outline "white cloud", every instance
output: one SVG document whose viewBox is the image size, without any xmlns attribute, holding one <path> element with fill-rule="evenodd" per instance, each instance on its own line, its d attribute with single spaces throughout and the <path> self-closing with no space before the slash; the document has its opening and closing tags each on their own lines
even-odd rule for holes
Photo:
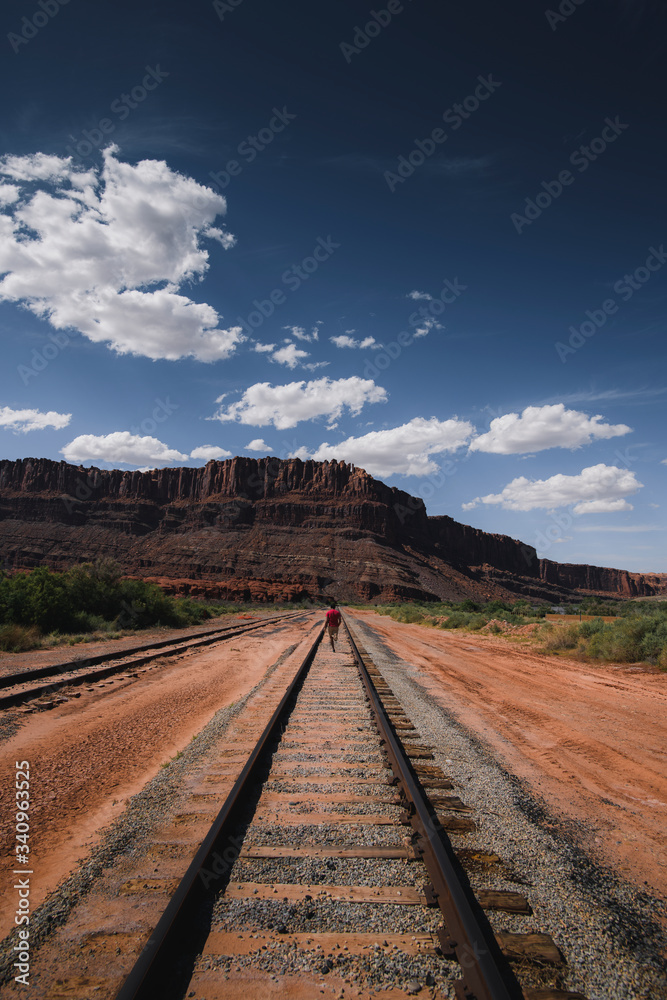
<svg viewBox="0 0 667 1000">
<path fill-rule="evenodd" d="M 454 451 L 467 443 L 474 429 L 470 423 L 454 418 L 440 422 L 435 416 L 429 419 L 418 417 L 397 427 L 371 432 L 359 437 L 351 437 L 335 445 L 324 443 L 312 453 L 304 448 L 298 450 L 292 457 L 310 458 L 320 461 L 336 459 L 350 462 L 377 476 L 396 474 L 421 476 L 431 474 L 438 470 L 438 465 L 430 459 L 431 455 Z"/>
<path fill-rule="evenodd" d="M 427 335 L 433 329 L 444 329 L 444 327 L 432 317 L 426 316 L 422 321 L 419 326 L 417 326 L 414 332 L 414 337 L 422 337 Z"/>
<path fill-rule="evenodd" d="M 56 180 L 68 177 L 72 168 L 70 164 L 70 157 L 62 158 L 55 155 L 45 154 L 41 152 L 26 156 L 14 155 L 8 155 L 2 158 L 1 172 L 15 180 L 29 181 L 46 180 Z"/>
<path fill-rule="evenodd" d="M 275 343 L 270 344 L 266 344 L 256 343 L 252 348 L 253 352 L 262 353 L 274 351 L 276 347 Z"/>
<path fill-rule="evenodd" d="M 331 341 L 337 348 L 363 349 L 371 348 L 374 350 L 380 349 L 381 345 L 376 343 L 375 338 L 370 335 L 362 340 L 358 340 L 348 335 L 338 335 L 330 338 Z"/>
<path fill-rule="evenodd" d="M 578 514 L 620 511 L 634 509 L 624 498 L 635 493 L 643 486 L 630 470 L 601 464 L 583 469 L 577 476 L 558 474 L 544 480 L 530 480 L 525 477 L 518 477 L 504 487 L 501 493 L 486 495 L 462 506 L 464 510 L 469 510 L 480 504 L 499 504 L 505 510 L 528 511 L 537 508 L 551 509 L 574 504 L 573 513 Z"/>
<path fill-rule="evenodd" d="M 219 447 L 208 445 L 204 445 L 194 449 L 190 454 L 190 459 L 199 459 L 207 461 L 232 457 L 233 453 L 229 451 Z"/>
<path fill-rule="evenodd" d="M 0 206 L 8 205 L 17 201 L 20 194 L 20 190 L 17 186 L 4 183 L 0 183 Z"/>
<path fill-rule="evenodd" d="M 158 439 L 148 436 L 138 436 L 126 431 L 119 431 L 104 435 L 80 435 L 60 450 L 67 461 L 84 461 L 89 460 L 113 463 L 118 462 L 132 465 L 153 467 L 158 464 L 168 464 L 175 461 L 186 461 L 189 456 L 170 448 Z"/>
<path fill-rule="evenodd" d="M 406 296 L 409 298 L 417 301 L 421 300 L 428 301 L 432 301 L 433 297 L 429 293 L 421 292 L 417 290 L 413 290 Z"/>
<path fill-rule="evenodd" d="M 16 431 L 25 432 L 44 429 L 50 427 L 61 429 L 67 426 L 71 419 L 72 414 L 62 414 L 55 411 L 41 412 L 35 409 L 14 410 L 9 407 L 0 407 L 0 427 Z"/>
<path fill-rule="evenodd" d="M 215 239 L 227 249 L 235 239 L 212 223 L 227 210 L 224 197 L 169 168 L 165 161 L 143 160 L 133 166 L 116 159 L 117 147 L 107 148 L 101 170 L 81 171 L 67 159 L 43 154 L 0 157 L 0 173 L 24 183 L 21 198 L 0 214 L 0 300 L 20 303 L 58 329 L 74 328 L 96 343 L 105 343 L 118 353 L 172 360 L 190 356 L 204 362 L 227 358 L 245 338 L 240 327 L 219 328 L 220 317 L 213 307 L 178 293 L 182 284 L 202 280 L 208 268 L 208 252 L 199 245 L 203 239 Z"/>
<path fill-rule="evenodd" d="M 245 450 L 269 453 L 273 449 L 261 438 L 256 438 L 251 441 L 245 446 Z"/>
<path fill-rule="evenodd" d="M 319 337 L 319 326 L 322 324 L 320 320 L 312 329 L 311 333 L 308 335 L 303 327 L 295 326 L 284 326 L 283 329 L 290 331 L 291 335 L 298 340 L 309 342 L 317 341 Z"/>
<path fill-rule="evenodd" d="M 387 398 L 386 390 L 373 382 L 355 376 L 332 381 L 326 377 L 306 382 L 302 380 L 283 385 L 274 386 L 269 383 L 257 383 L 247 388 L 240 400 L 220 410 L 211 418 L 223 421 L 234 421 L 253 426 L 265 426 L 271 424 L 278 429 L 290 428 L 302 421 L 326 416 L 330 422 L 340 417 L 346 408 L 353 415 L 357 415 L 366 403 L 385 402 Z"/>
<path fill-rule="evenodd" d="M 616 499 L 604 499 L 584 501 L 575 505 L 572 511 L 577 514 L 590 513 L 604 513 L 634 510 L 633 505 L 622 498 Z"/>
<path fill-rule="evenodd" d="M 271 356 L 271 360 L 284 365 L 292 369 L 298 366 L 302 358 L 310 357 L 309 352 L 299 349 L 294 343 L 289 343 L 285 346 L 275 351 Z"/>
<path fill-rule="evenodd" d="M 511 454 L 535 452 L 554 447 L 575 449 L 596 439 L 607 439 L 629 433 L 632 429 L 625 424 L 613 425 L 600 423 L 604 418 L 600 415 L 589 417 L 581 411 L 567 409 L 561 403 L 552 405 L 526 407 L 520 416 L 516 413 L 509 413 L 491 420 L 489 431 L 475 438 L 470 445 L 471 450 L 499 454 Z"/>
</svg>

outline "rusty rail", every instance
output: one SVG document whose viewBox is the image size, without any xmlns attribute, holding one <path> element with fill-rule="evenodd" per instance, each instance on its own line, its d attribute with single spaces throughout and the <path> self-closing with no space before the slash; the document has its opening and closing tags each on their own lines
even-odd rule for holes
<svg viewBox="0 0 667 1000">
<path fill-rule="evenodd" d="M 343 621 L 359 672 L 390 763 L 407 801 L 410 824 L 415 832 L 416 846 L 427 868 L 432 884 L 432 894 L 443 916 L 445 930 L 439 934 L 443 954 L 456 958 L 463 971 L 463 977 L 454 984 L 458 1000 L 524 1000 L 524 993 L 501 953 L 487 922 L 476 914 L 452 863 L 448 838 L 433 815 L 418 781 L 396 735 L 362 657 L 347 624 Z"/>
<path fill-rule="evenodd" d="M 242 803 L 243 795 L 255 779 L 261 763 L 261 756 L 268 742 L 278 734 L 283 713 L 291 697 L 302 681 L 311 665 L 324 632 L 322 627 L 257 743 L 210 829 L 133 967 L 116 996 L 115 1000 L 155 1000 L 156 996 L 164 997 L 166 993 L 158 978 L 164 973 L 160 965 L 172 946 L 176 949 L 189 916 L 197 904 L 208 890 L 211 872 L 206 866 L 210 865 L 214 873 L 217 867 L 216 848 L 224 838 L 229 839 L 233 826 L 236 807 Z"/>
<path fill-rule="evenodd" d="M 51 693 L 60 688 L 103 679 L 120 671 L 141 666 L 156 659 L 177 655 L 199 647 L 230 639 L 267 625 L 291 620 L 309 612 L 293 612 L 265 619 L 257 623 L 220 627 L 193 634 L 189 637 L 172 638 L 142 644 L 118 651 L 98 654 L 0 677 L 0 688 L 17 687 L 35 680 L 50 677 L 54 678 L 50 682 L 7 695 L 0 695 L 0 709 L 9 708 L 47 693 Z M 69 672 L 80 670 L 109 661 L 109 666 L 76 674 L 72 677 L 64 676 Z M 143 654 L 130 659 L 136 653 Z"/>
</svg>

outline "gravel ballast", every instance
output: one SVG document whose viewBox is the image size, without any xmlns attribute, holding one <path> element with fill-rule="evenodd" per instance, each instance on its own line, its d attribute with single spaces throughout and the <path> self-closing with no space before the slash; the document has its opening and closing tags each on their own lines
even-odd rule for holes
<svg viewBox="0 0 667 1000">
<path fill-rule="evenodd" d="M 455 846 L 495 851 L 516 881 L 509 878 L 488 880 L 483 873 L 470 874 L 473 887 L 505 888 L 527 894 L 535 915 L 529 919 L 537 931 L 550 933 L 567 959 L 567 989 L 582 991 L 591 1000 L 661 1000 L 667 996 L 664 960 L 666 903 L 624 881 L 614 872 L 596 865 L 568 838 L 568 828 L 495 759 L 482 741 L 458 722 L 453 713 L 434 703 L 419 684 L 419 670 L 396 655 L 369 626 L 353 618 L 350 625 L 426 742 L 434 749 L 435 761 L 454 781 L 457 793 L 473 808 L 478 831 L 462 837 L 451 837 Z M 495 929 L 515 930 L 519 921 L 510 915 L 494 913 L 491 922 Z M 529 930 L 524 917 L 521 930 Z"/>
</svg>

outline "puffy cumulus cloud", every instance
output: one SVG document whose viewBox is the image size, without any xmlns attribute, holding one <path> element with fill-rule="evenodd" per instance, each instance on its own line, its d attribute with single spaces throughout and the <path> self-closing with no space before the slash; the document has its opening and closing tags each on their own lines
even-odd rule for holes
<svg viewBox="0 0 667 1000">
<path fill-rule="evenodd" d="M 350 437 L 335 445 L 324 443 L 312 453 L 302 447 L 290 457 L 309 458 L 319 461 L 336 459 L 350 462 L 377 476 L 396 474 L 422 476 L 438 472 L 438 465 L 429 456 L 454 451 L 466 444 L 473 432 L 473 426 L 468 422 L 454 418 L 442 421 L 434 417 L 429 419 L 417 417 L 400 426 L 371 432 L 359 437 Z"/>
<path fill-rule="evenodd" d="M 223 421 L 233 421 L 252 426 L 264 426 L 272 424 L 277 429 L 292 428 L 302 421 L 326 417 L 329 423 L 340 417 L 346 409 L 353 415 L 358 415 L 366 403 L 385 402 L 387 398 L 386 390 L 376 385 L 373 380 L 366 380 L 354 375 L 353 377 L 331 380 L 325 377 L 310 381 L 297 381 L 284 385 L 273 386 L 269 383 L 256 383 L 245 390 L 241 399 L 219 410 L 211 419 Z"/>
<path fill-rule="evenodd" d="M 181 284 L 203 279 L 208 267 L 208 252 L 200 244 L 204 238 L 216 240 L 227 249 L 235 238 L 212 223 L 227 210 L 224 197 L 169 168 L 165 161 L 143 160 L 133 166 L 116 159 L 117 146 L 105 149 L 102 169 L 84 171 L 71 164 L 70 159 L 42 154 L 0 157 L 0 173 L 21 184 L 21 195 L 0 212 L 0 300 L 20 303 L 58 329 L 76 329 L 96 343 L 105 343 L 117 352 L 170 360 L 189 357 L 208 362 L 228 357 L 245 338 L 240 326 L 222 330 L 216 309 L 179 293 Z"/>
<path fill-rule="evenodd" d="M 265 353 L 274 351 L 276 347 L 276 343 L 268 344 L 264 344 L 256 342 L 252 349 L 254 352 L 261 353 Z"/>
<path fill-rule="evenodd" d="M 58 156 L 39 152 L 23 156 L 19 155 L 7 155 L 2 158 L 1 172 L 15 180 L 24 181 L 55 180 L 66 178 L 71 171 L 70 158 L 62 158 Z"/>
<path fill-rule="evenodd" d="M 4 183 L 0 183 L 0 206 L 12 204 L 17 201 L 20 195 L 20 190 L 18 186 Z"/>
<path fill-rule="evenodd" d="M 607 439 L 629 433 L 632 429 L 624 424 L 614 425 L 603 423 L 601 414 L 590 417 L 581 411 L 569 410 L 562 404 L 526 407 L 521 414 L 511 413 L 492 419 L 489 432 L 477 436 L 471 443 L 470 450 L 500 454 L 510 454 L 536 452 L 554 447 L 575 449 L 596 439 Z"/>
<path fill-rule="evenodd" d="M 245 450 L 252 451 L 263 452 L 268 454 L 271 450 L 271 447 L 261 438 L 256 438 L 251 441 L 245 446 Z"/>
<path fill-rule="evenodd" d="M 34 430 L 40 430 L 50 427 L 56 429 L 61 429 L 67 426 L 70 422 L 72 415 L 59 413 L 55 411 L 41 412 L 35 409 L 14 410 L 8 406 L 0 407 L 0 427 L 19 432 L 26 432 Z"/>
<path fill-rule="evenodd" d="M 285 365 L 291 369 L 297 367 L 303 358 L 309 357 L 309 352 L 298 348 L 292 343 L 288 343 L 287 345 L 275 351 L 271 354 L 271 360 Z"/>
<path fill-rule="evenodd" d="M 232 457 L 233 453 L 225 449 L 215 446 L 205 445 L 196 448 L 190 452 L 190 459 L 197 459 L 206 461 L 215 460 Z"/>
<path fill-rule="evenodd" d="M 331 337 L 330 340 L 337 348 L 364 349 L 370 348 L 374 350 L 378 349 L 383 345 L 377 344 L 374 337 L 369 336 L 361 340 L 356 339 L 346 334 Z"/>
<path fill-rule="evenodd" d="M 170 448 L 158 439 L 148 436 L 139 436 L 126 431 L 119 431 L 104 435 L 80 435 L 60 450 L 66 461 L 97 461 L 153 467 L 157 465 L 169 464 L 176 461 L 186 461 L 189 456 Z"/>
<path fill-rule="evenodd" d="M 574 505 L 573 512 L 577 514 L 621 511 L 634 509 L 624 498 L 634 494 L 643 486 L 630 470 L 602 464 L 585 468 L 576 476 L 557 474 L 545 480 L 531 480 L 525 477 L 518 477 L 504 487 L 501 493 L 482 496 L 462 506 L 466 511 L 480 504 L 497 504 L 508 510 L 527 511 L 537 508 L 553 509 L 564 506 Z"/>
</svg>

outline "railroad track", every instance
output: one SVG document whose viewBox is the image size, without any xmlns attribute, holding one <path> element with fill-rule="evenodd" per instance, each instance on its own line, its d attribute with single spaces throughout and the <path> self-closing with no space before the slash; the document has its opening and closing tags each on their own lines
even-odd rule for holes
<svg viewBox="0 0 667 1000">
<path fill-rule="evenodd" d="M 42 703 L 41 708 L 51 707 L 58 703 L 57 692 L 62 688 L 96 682 L 126 671 L 131 676 L 132 672 L 156 660 L 182 654 L 194 649 L 237 637 L 260 628 L 304 616 L 305 612 L 291 612 L 246 625 L 218 627 L 197 633 L 191 637 L 170 638 L 136 645 L 119 652 L 108 652 L 75 659 L 47 666 L 0 676 L 0 710 L 9 708 L 52 695 L 54 699 Z"/>
<path fill-rule="evenodd" d="M 275 674 L 226 740 L 226 754 L 211 763 L 178 815 L 131 859 L 123 861 L 101 913 L 81 917 L 62 929 L 62 961 L 69 971 L 43 991 L 46 1000 L 61 998 L 241 1000 L 370 997 L 476 1000 L 584 1000 L 582 994 L 563 991 L 564 959 L 549 935 L 493 929 L 494 914 L 511 914 L 514 923 L 531 914 L 529 901 L 516 892 L 486 890 L 473 897 L 465 867 L 494 869 L 500 858 L 465 848 L 466 835 L 475 828 L 472 812 L 455 794 L 452 778 L 442 772 L 370 657 L 347 627 L 334 654 L 319 632 L 297 669 Z"/>
</svg>

